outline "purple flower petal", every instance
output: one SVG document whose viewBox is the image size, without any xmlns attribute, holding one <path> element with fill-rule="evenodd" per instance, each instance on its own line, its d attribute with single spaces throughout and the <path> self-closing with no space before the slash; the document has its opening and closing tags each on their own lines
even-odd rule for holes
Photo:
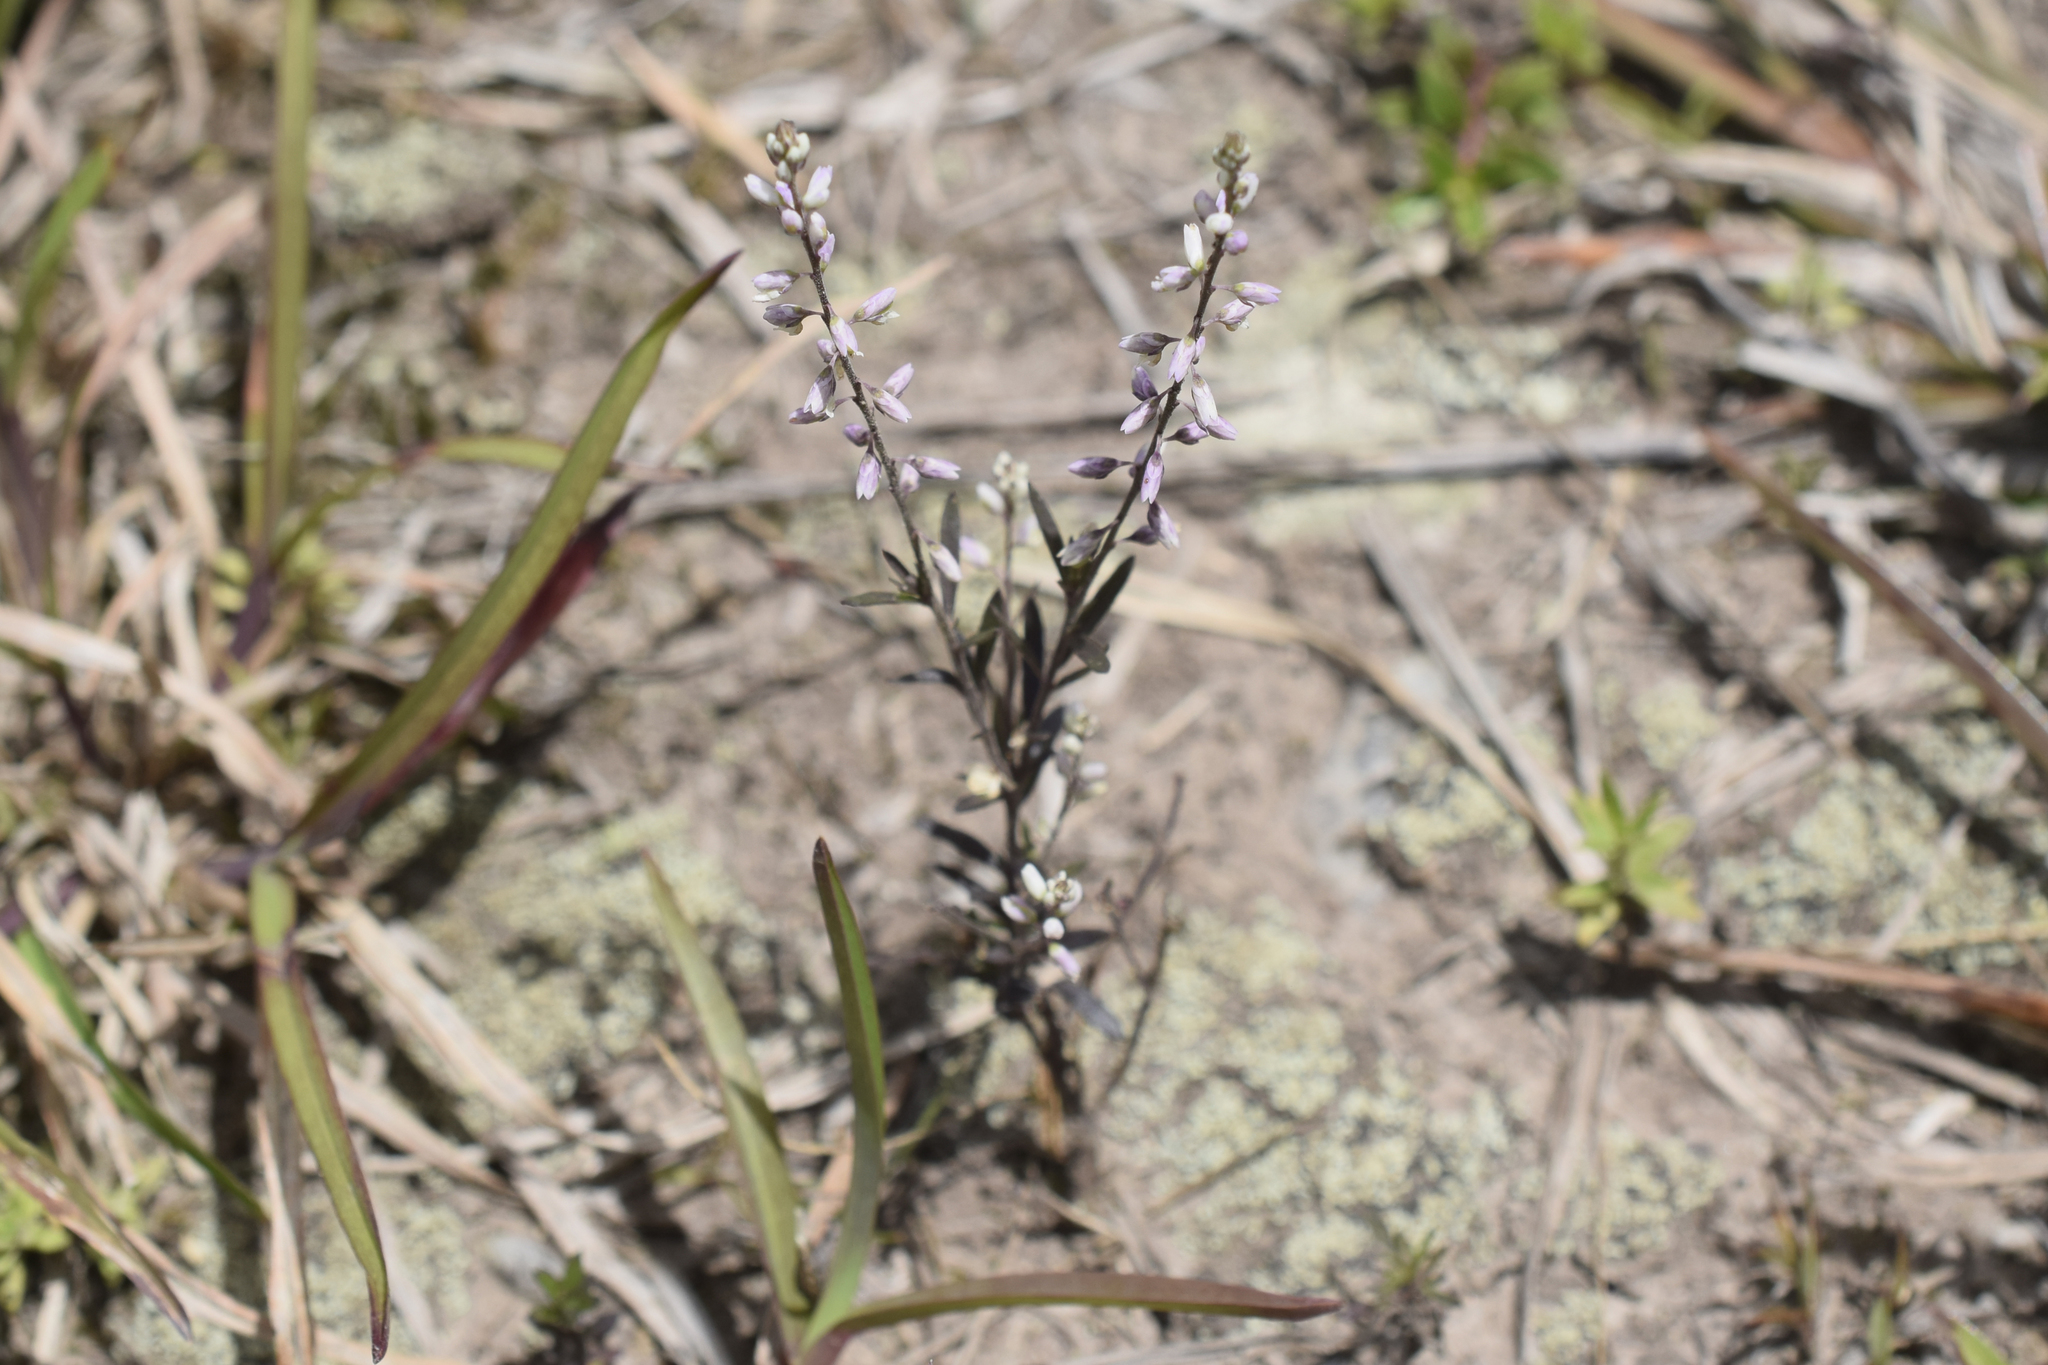
<svg viewBox="0 0 2048 1365">
<path fill-rule="evenodd" d="M 1187 267 L 1175 265 L 1162 268 L 1150 285 L 1155 292 L 1164 292 L 1171 289 L 1176 292 L 1187 289 L 1195 280 L 1195 273 Z"/>
<path fill-rule="evenodd" d="M 798 208 L 792 185 L 779 180 L 775 187 L 775 191 L 783 208 L 790 209 Z"/>
<path fill-rule="evenodd" d="M 1178 549 L 1180 542 L 1177 525 L 1160 504 L 1153 502 L 1148 510 L 1147 529 L 1151 530 L 1157 538 L 1158 542 L 1171 549 Z"/>
<path fill-rule="evenodd" d="M 791 304 L 777 303 L 765 308 L 762 315 L 764 321 L 792 336 L 800 334 L 804 319 L 813 314 L 814 310 Z"/>
<path fill-rule="evenodd" d="M 869 442 L 871 433 L 865 424 L 860 422 L 848 423 L 842 430 L 842 433 L 848 441 L 858 447 L 865 447 Z"/>
<path fill-rule="evenodd" d="M 988 548 L 973 536 L 961 535 L 959 557 L 965 563 L 980 568 L 988 568 L 992 561 Z"/>
<path fill-rule="evenodd" d="M 1238 435 L 1236 428 L 1225 419 L 1218 416 L 1210 419 L 1202 425 L 1209 434 L 1221 440 L 1232 441 L 1236 440 Z"/>
<path fill-rule="evenodd" d="M 1203 376 L 1198 373 L 1193 378 L 1189 386 L 1191 401 L 1199 420 L 1205 427 L 1217 417 L 1217 409 L 1212 390 Z"/>
<path fill-rule="evenodd" d="M 925 476 L 942 480 L 958 480 L 962 470 L 956 463 L 935 457 L 919 456 L 910 456 L 907 462 Z"/>
<path fill-rule="evenodd" d="M 1230 199 L 1232 210 L 1237 213 L 1242 213 L 1253 201 L 1260 184 L 1259 176 L 1255 173 L 1247 170 L 1240 173 L 1232 189 Z"/>
<path fill-rule="evenodd" d="M 765 302 L 778 298 L 790 288 L 798 277 L 794 272 L 783 270 L 763 273 L 754 277 L 751 283 L 753 288 L 758 291 L 755 298 L 755 302 Z"/>
<path fill-rule="evenodd" d="M 912 419 L 911 413 L 895 394 L 885 388 L 871 391 L 871 396 L 875 405 L 883 414 L 900 423 L 909 423 Z"/>
<path fill-rule="evenodd" d="M 1198 353 L 1196 339 L 1191 337 L 1183 337 L 1177 344 L 1168 369 L 1169 384 L 1178 384 L 1184 380 Z"/>
<path fill-rule="evenodd" d="M 1048 950 L 1048 955 L 1070 979 L 1077 980 L 1081 972 L 1080 965 L 1071 950 L 1059 943 L 1052 943 Z"/>
<path fill-rule="evenodd" d="M 830 234 L 826 222 L 821 213 L 814 211 L 809 216 L 808 225 L 810 230 L 809 234 L 812 241 L 822 241 Z"/>
<path fill-rule="evenodd" d="M 906 496 L 915 492 L 921 485 L 922 479 L 916 468 L 908 463 L 898 464 L 897 477 L 897 485 L 900 492 Z"/>
<path fill-rule="evenodd" d="M 934 544 L 929 547 L 933 564 L 939 573 L 954 583 L 960 582 L 962 578 L 962 570 L 956 558 L 944 545 Z"/>
<path fill-rule="evenodd" d="M 1090 479 L 1102 479 L 1123 466 L 1125 462 L 1109 457 L 1098 456 L 1079 459 L 1069 464 L 1068 470 L 1071 474 Z"/>
<path fill-rule="evenodd" d="M 829 265 L 833 255 L 836 243 L 836 237 L 828 233 L 818 249 L 818 262 L 821 267 Z"/>
<path fill-rule="evenodd" d="M 855 313 L 855 321 L 870 321 L 888 311 L 896 296 L 896 288 L 888 287 L 869 297 Z"/>
<path fill-rule="evenodd" d="M 842 317 L 833 317 L 830 324 L 831 335 L 841 355 L 851 356 L 861 354 L 852 325 Z"/>
<path fill-rule="evenodd" d="M 795 209 L 785 208 L 781 211 L 781 221 L 783 229 L 788 235 L 796 235 L 801 233 L 803 229 L 803 221 L 801 216 Z"/>
<path fill-rule="evenodd" d="M 1143 366 L 1134 366 L 1131 387 L 1131 391 L 1134 397 L 1142 401 L 1154 398 L 1158 391 L 1148 371 Z"/>
<path fill-rule="evenodd" d="M 1125 417 L 1120 428 L 1122 433 L 1129 434 L 1153 420 L 1156 414 L 1158 403 L 1157 398 L 1148 398 Z"/>
<path fill-rule="evenodd" d="M 778 202 L 776 192 L 767 182 L 757 175 L 749 174 L 744 177 L 745 187 L 750 196 L 765 206 L 776 207 Z"/>
<path fill-rule="evenodd" d="M 1235 299 L 1226 304 L 1214 320 L 1226 329 L 1234 332 L 1249 320 L 1254 310 L 1254 306 L 1241 299 Z"/>
<path fill-rule="evenodd" d="M 890 374 L 882 386 L 890 395 L 901 396 L 914 378 L 914 363 L 906 363 Z"/>
<path fill-rule="evenodd" d="M 1205 219 L 1216 211 L 1218 202 L 1217 196 L 1205 189 L 1196 193 L 1194 200 L 1195 215 L 1199 219 Z"/>
<path fill-rule="evenodd" d="M 1192 445 L 1199 443 L 1208 434 L 1199 423 L 1190 422 L 1168 434 L 1167 438 L 1181 444 Z"/>
<path fill-rule="evenodd" d="M 1243 229 L 1234 229 L 1225 239 L 1223 249 L 1226 254 L 1234 256 L 1242 253 L 1248 248 L 1249 242 L 1247 233 Z"/>
<path fill-rule="evenodd" d="M 1280 300 L 1282 292 L 1279 288 L 1265 283 L 1250 281 L 1243 281 L 1232 286 L 1232 290 L 1241 300 L 1256 306 L 1265 306 L 1275 304 Z"/>
<path fill-rule="evenodd" d="M 856 476 L 856 493 L 858 500 L 871 500 L 878 490 L 882 473 L 882 467 L 878 459 L 871 452 L 861 460 Z"/>
<path fill-rule="evenodd" d="M 1163 480 L 1163 455 L 1155 450 L 1147 460 L 1144 466 L 1139 499 L 1148 504 L 1155 503 Z"/>
<path fill-rule="evenodd" d="M 815 209 L 820 207 L 829 199 L 834 167 L 827 165 L 814 172 L 802 200 L 804 208 Z"/>
<path fill-rule="evenodd" d="M 1147 331 L 1129 335 L 1121 338 L 1118 344 L 1120 349 L 1145 356 L 1155 364 L 1166 347 L 1174 342 L 1175 338 L 1167 334 Z"/>
<path fill-rule="evenodd" d="M 1096 527 L 1082 533 L 1066 543 L 1057 557 L 1059 564 L 1070 566 L 1084 562 L 1094 554 L 1107 532 L 1108 527 Z"/>
</svg>

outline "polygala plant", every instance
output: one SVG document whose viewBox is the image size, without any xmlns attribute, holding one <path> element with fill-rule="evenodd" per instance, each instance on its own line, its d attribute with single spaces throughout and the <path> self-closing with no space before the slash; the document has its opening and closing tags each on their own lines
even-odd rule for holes
<svg viewBox="0 0 2048 1365">
<path fill-rule="evenodd" d="M 1135 567 L 1135 556 L 1111 557 L 1120 544 L 1178 548 L 1178 528 L 1161 500 L 1169 446 L 1237 438 L 1200 366 L 1214 328 L 1234 333 L 1281 292 L 1260 281 L 1218 282 L 1225 263 L 1249 248 L 1243 218 L 1260 188 L 1243 136 L 1231 132 L 1214 153 L 1217 187 L 1194 195 L 1194 221 L 1183 226 L 1183 259 L 1163 267 L 1151 283 L 1155 292 L 1196 292 L 1191 321 L 1183 336 L 1147 331 L 1120 338 L 1119 348 L 1145 362 L 1132 366 L 1133 407 L 1120 429 L 1144 438 L 1130 459 L 1096 456 L 1073 461 L 1067 472 L 1089 480 L 1125 479 L 1120 503 L 1108 520 L 1067 536 L 1024 464 L 1000 453 L 975 495 L 1001 523 L 994 548 L 962 533 L 959 496 L 948 491 L 933 531 L 914 500 L 926 480 L 959 481 L 962 469 L 948 460 L 891 452 L 882 419 L 906 426 L 913 416 L 903 400 L 915 367 L 902 363 L 878 386 L 861 378 L 860 328 L 895 320 L 895 289 L 880 290 L 849 313 L 834 304 L 826 282 L 837 242 L 823 213 L 834 177 L 829 165 L 805 175 L 809 136 L 784 121 L 765 140 L 775 180 L 746 176 L 747 192 L 774 212 L 804 252 L 804 269 L 767 271 L 753 280 L 768 321 L 795 335 L 817 317 L 821 366 L 791 424 L 834 422 L 849 401 L 854 410 L 840 432 L 859 452 L 854 495 L 867 501 L 886 488 L 901 521 L 905 557 L 881 555 L 894 586 L 849 599 L 857 607 L 907 605 L 925 608 L 942 641 L 948 666 L 923 669 L 901 681 L 944 686 L 962 701 L 981 758 L 966 771 L 959 812 L 1000 805 L 1003 819 L 999 849 L 957 827 L 927 825 L 966 865 L 943 869 L 965 896 L 959 917 L 977 941 L 975 973 L 995 986 L 1000 1010 L 1021 1018 L 1047 976 L 1083 1016 L 1115 1033 L 1114 1016 L 1081 986 L 1077 951 L 1106 939 L 1105 931 L 1072 926 L 1085 889 L 1059 862 L 1059 837 L 1075 807 L 1105 791 L 1105 767 L 1085 757 L 1097 720 L 1060 695 L 1080 678 L 1109 669 L 1108 649 L 1098 633 Z M 1021 581 L 1017 552 L 1035 533 L 1054 562 L 1058 618 L 1050 620 L 1036 588 Z M 991 569 L 994 588 L 972 623 L 958 614 L 966 568 Z M 1060 1066 L 1058 1019 L 1045 1008 L 1037 1038 L 1050 1066 Z M 805 280 L 815 307 L 781 300 Z"/>
<path fill-rule="evenodd" d="M 947 493 L 935 534 L 922 528 L 913 499 L 925 480 L 958 480 L 960 466 L 933 457 L 891 454 L 881 421 L 912 422 L 903 397 L 915 371 L 906 362 L 877 387 L 859 375 L 860 327 L 894 320 L 895 290 L 882 289 L 849 314 L 834 307 L 826 281 L 837 242 L 824 215 L 834 174 L 828 165 L 804 177 L 810 138 L 785 121 L 765 139 L 775 181 L 748 175 L 747 188 L 803 247 L 806 269 L 768 271 L 753 279 L 769 321 L 794 334 L 818 317 L 821 368 L 791 423 L 829 423 L 849 401 L 857 414 L 841 431 L 859 451 L 854 494 L 870 500 L 886 485 L 902 523 L 908 560 L 883 552 L 895 587 L 854 597 L 854 606 L 920 605 L 936 625 L 950 664 L 903 679 L 946 686 L 963 701 L 983 759 L 966 774 L 962 811 L 1001 805 L 1004 818 L 1001 850 L 951 826 L 931 828 L 984 872 L 950 869 L 971 904 L 963 914 L 981 945 L 975 971 L 995 983 L 1004 1010 L 1020 1014 L 1048 972 L 1088 1016 L 1114 1028 L 1109 1012 L 1081 988 L 1075 951 L 1108 935 L 1068 926 L 1084 895 L 1080 880 L 1055 862 L 1055 846 L 1070 811 L 1102 789 L 1103 767 L 1084 758 L 1094 719 L 1057 695 L 1083 676 L 1108 669 L 1107 649 L 1096 633 L 1133 570 L 1127 556 L 1102 576 L 1118 540 L 1175 547 L 1178 531 L 1160 501 L 1167 443 L 1235 438 L 1199 368 L 1212 323 L 1234 332 L 1280 293 L 1269 285 L 1241 282 L 1213 316 L 1219 269 L 1249 243 L 1237 221 L 1258 190 L 1242 137 L 1232 133 L 1216 152 L 1219 190 L 1199 193 L 1184 239 L 1186 260 L 1159 271 L 1154 290 L 1200 289 L 1187 334 L 1137 333 L 1119 345 L 1156 365 L 1172 349 L 1161 383 L 1144 364 L 1133 367 L 1134 407 L 1121 429 L 1146 436 L 1133 457 L 1076 460 L 1069 471 L 1096 480 L 1127 470 L 1123 499 L 1110 520 L 1066 537 L 1024 466 L 1003 454 L 977 493 L 1002 525 L 996 552 L 962 534 L 958 494 Z M 664 926 L 714 1065 L 749 1189 L 776 1305 L 764 1338 L 782 1365 L 830 1365 L 855 1333 L 889 1324 L 992 1307 L 1075 1304 L 1297 1320 L 1335 1311 L 1336 1300 L 1282 1296 L 1242 1286 L 1151 1276 L 1087 1273 L 1014 1275 L 958 1282 L 859 1306 L 854 1303 L 879 1208 L 886 1118 L 879 1021 L 860 931 L 828 849 L 820 839 L 812 865 L 837 972 L 854 1103 L 851 1177 L 830 1259 L 820 1278 L 797 1240 L 794 1194 L 783 1148 L 734 1003 L 651 857 L 644 859 Z M 1019 581 L 1015 551 L 1035 530 L 1056 567 L 1060 620 L 1050 629 L 1036 592 Z M 965 564 L 993 569 L 994 590 L 972 629 L 957 616 Z M 779 301 L 805 277 L 817 307 Z M 1044 783 L 1054 795 L 1035 816 L 1025 804 Z M 1194 418 L 1176 425 L 1185 392 Z M 1143 524 L 1122 534 L 1141 505 Z"/>
</svg>

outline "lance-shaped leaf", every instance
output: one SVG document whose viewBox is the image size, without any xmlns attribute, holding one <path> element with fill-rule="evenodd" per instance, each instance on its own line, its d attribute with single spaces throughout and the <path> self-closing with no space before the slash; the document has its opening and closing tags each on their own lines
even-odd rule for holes
<svg viewBox="0 0 2048 1365">
<path fill-rule="evenodd" d="M 70 982 L 33 930 L 25 927 L 12 937 L 17 950 L 46 988 L 88 1052 L 98 1061 L 101 1077 L 116 1105 L 168 1144 L 199 1162 L 220 1188 L 258 1217 L 266 1216 L 261 1202 L 231 1171 L 150 1100 L 145 1092 L 102 1050 L 94 1023 L 77 999 Z"/>
<path fill-rule="evenodd" d="M 39 341 L 42 314 L 70 257 L 73 228 L 79 215 L 97 199 L 113 168 L 113 153 L 102 143 L 82 161 L 53 206 L 32 255 L 18 304 L 18 319 L 4 371 L 4 393 L 11 404 Z"/>
<path fill-rule="evenodd" d="M 50 1156 L 34 1146 L 9 1124 L 0 1119 L 0 1173 L 30 1195 L 54 1219 L 117 1267 L 164 1312 L 185 1340 L 192 1340 L 189 1319 L 181 1302 L 160 1273 L 140 1253 L 101 1206 L 91 1189 L 65 1172 Z"/>
<path fill-rule="evenodd" d="M 629 416 L 652 377 L 669 336 L 735 258 L 737 253 L 716 264 L 676 298 L 654 321 L 618 366 L 525 532 L 491 586 L 429 668 L 347 766 L 329 780 L 294 836 L 297 843 L 316 843 L 345 829 L 377 793 L 388 790 L 393 773 L 418 761 L 417 752 L 486 667 L 547 582 L 580 525 L 588 500 L 606 471 Z"/>
<path fill-rule="evenodd" d="M 780 1306 L 787 1318 L 799 1323 L 812 1308 L 799 1280 L 795 1201 L 779 1131 L 749 1050 L 741 1015 L 696 932 L 654 859 L 643 850 L 642 855 L 664 936 L 673 955 L 719 1079 L 725 1115 L 749 1183 L 765 1256 Z"/>
<path fill-rule="evenodd" d="M 357 814 L 378 804 L 465 727 L 505 674 L 548 632 L 567 605 L 591 581 L 603 557 L 622 532 L 639 489 L 635 488 L 620 496 L 602 516 L 584 525 L 563 551 L 525 609 L 474 678 L 427 735 L 383 780 L 365 791 L 352 811 Z M 339 824 L 312 832 L 310 843 L 343 831 Z"/>
<path fill-rule="evenodd" d="M 881 1183 L 886 1108 L 881 1037 L 877 1007 L 861 933 L 826 843 L 820 838 L 814 849 L 814 877 L 830 940 L 838 981 L 855 1111 L 852 1122 L 853 1166 L 836 1245 L 823 1290 L 803 1346 L 807 1348 L 849 1313 L 872 1239 Z"/>
<path fill-rule="evenodd" d="M 1337 1311 L 1339 1300 L 1278 1295 L 1243 1286 L 1168 1277 L 1084 1272 L 1009 1275 L 937 1286 L 866 1305 L 845 1316 L 802 1355 L 802 1365 L 833 1365 L 847 1341 L 860 1332 L 907 1321 L 990 1308 L 1066 1305 L 1120 1307 L 1156 1312 L 1188 1312 L 1216 1316 L 1251 1317 L 1299 1321 Z"/>
<path fill-rule="evenodd" d="M 246 478 L 255 485 L 246 500 L 255 522 L 248 527 L 248 541 L 259 563 L 269 563 L 272 541 L 288 501 L 296 448 L 301 355 L 304 341 L 304 308 L 310 259 L 309 130 L 315 101 L 317 0 L 283 0 L 279 48 L 275 63 L 275 116 L 271 182 L 271 247 L 266 374 L 267 403 L 262 432 L 264 459 L 250 462 Z"/>
<path fill-rule="evenodd" d="M 252 869 L 249 891 L 251 937 L 255 951 L 261 1011 L 279 1071 L 342 1228 L 365 1273 L 370 1305 L 373 1360 L 381 1360 L 388 1342 L 389 1281 L 373 1206 L 309 1009 L 303 975 L 289 941 L 296 915 L 296 893 L 287 878 L 270 862 Z"/>
</svg>

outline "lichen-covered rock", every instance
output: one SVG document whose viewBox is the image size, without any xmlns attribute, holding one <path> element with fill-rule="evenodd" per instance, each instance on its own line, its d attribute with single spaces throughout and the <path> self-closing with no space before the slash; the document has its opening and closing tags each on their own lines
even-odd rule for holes
<svg viewBox="0 0 2048 1365">
<path fill-rule="evenodd" d="M 1693 751 L 1723 728 L 1724 722 L 1706 706 L 1696 685 L 1683 679 L 1670 679 L 1648 688 L 1631 699 L 1628 706 L 1643 757 L 1654 770 L 1666 773 L 1675 771 Z"/>
<path fill-rule="evenodd" d="M 439 245 L 488 228 L 506 213 L 529 161 L 522 141 L 509 132 L 389 116 L 373 109 L 343 109 L 316 116 L 311 127 L 309 153 L 312 176 L 309 197 L 317 225 L 340 238 L 373 240 L 411 249 Z"/>
<path fill-rule="evenodd" d="M 448 988 L 460 1012 L 481 1027 L 511 1064 L 559 1100 L 573 1093 L 580 1074 L 622 1057 L 640 1045 L 665 1003 L 669 971 L 638 853 L 644 847 L 654 855 L 692 915 L 711 927 L 729 976 L 741 981 L 760 976 L 768 962 L 761 917 L 716 862 L 690 846 L 685 818 L 676 807 L 655 807 L 568 839 L 488 840 L 415 927 L 462 970 Z M 440 1073 L 432 1058 L 421 1056 L 421 1064 Z"/>
<path fill-rule="evenodd" d="M 1197 1261 L 1221 1267 L 1243 1266 L 1254 1281 L 1296 1291 L 1373 1284 L 1387 1252 L 1380 1229 L 1407 1245 L 1445 1247 L 1458 1262 L 1483 1262 L 1503 1244 L 1503 1214 L 1515 1195 L 1509 1175 L 1528 1142 L 1493 1091 L 1482 1086 L 1456 1105 L 1433 1105 L 1398 1061 L 1384 1060 L 1364 1079 L 1337 1009 L 1317 998 L 1328 959 L 1276 903 L 1266 903 L 1248 926 L 1197 913 L 1173 942 L 1132 1067 L 1098 1116 L 1107 1156 L 1139 1181 L 1150 1204 L 1167 1206 L 1173 1234 Z M 1128 1018 L 1136 1003 L 1132 987 L 1110 999 Z"/>
</svg>

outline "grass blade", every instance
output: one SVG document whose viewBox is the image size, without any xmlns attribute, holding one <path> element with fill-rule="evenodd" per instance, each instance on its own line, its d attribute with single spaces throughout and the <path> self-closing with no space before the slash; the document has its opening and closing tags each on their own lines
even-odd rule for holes
<svg viewBox="0 0 2048 1365">
<path fill-rule="evenodd" d="M 67 978 L 33 929 L 25 928 L 13 937 L 15 946 L 36 976 L 41 980 L 89 1053 L 98 1061 L 101 1077 L 117 1106 L 165 1142 L 200 1163 L 224 1193 L 229 1194 L 259 1218 L 266 1216 L 261 1202 L 234 1174 L 176 1123 L 155 1106 L 144 1091 L 107 1055 L 99 1043 L 94 1023 L 78 1001 Z"/>
<path fill-rule="evenodd" d="M 1332 1313 L 1342 1306 L 1338 1300 L 1277 1295 L 1243 1286 L 1168 1277 L 1084 1272 L 1023 1274 L 957 1282 L 882 1300 L 851 1312 L 801 1357 L 802 1365 L 832 1365 L 848 1340 L 859 1332 L 907 1321 L 990 1308 L 1062 1305 L 1121 1307 L 1156 1312 L 1189 1312 L 1215 1316 L 1252 1317 L 1297 1321 Z"/>
<path fill-rule="evenodd" d="M 246 501 L 259 520 L 247 530 L 253 558 L 264 564 L 289 496 L 297 435 L 301 352 L 304 344 L 304 306 L 310 262 L 309 129 L 315 100 L 317 0 L 285 0 L 275 71 L 275 127 L 271 185 L 272 222 L 266 377 L 268 399 L 263 424 L 263 460 L 248 464 L 248 478 L 259 482 L 260 497 L 252 493 Z"/>
<path fill-rule="evenodd" d="M 736 253 L 710 268 L 659 315 L 618 366 L 521 539 L 487 592 L 417 683 L 342 771 L 328 782 L 294 835 L 296 843 L 316 842 L 344 830 L 397 769 L 406 762 L 463 695 L 528 608 L 579 527 L 588 500 L 607 469 L 630 414 L 653 375 L 668 337 L 736 257 Z"/>
<path fill-rule="evenodd" d="M 130 1280 L 164 1312 L 187 1342 L 191 1340 L 190 1322 L 182 1304 L 163 1277 L 140 1253 L 102 1209 L 91 1190 L 62 1170 L 52 1158 L 37 1148 L 5 1121 L 0 1119 L 0 1172 L 31 1196 L 55 1220 L 120 1269 Z"/>
<path fill-rule="evenodd" d="M 814 876 L 837 971 L 855 1111 L 852 1123 L 853 1168 L 835 1249 L 817 1309 L 802 1345 L 807 1348 L 849 1312 L 872 1239 L 881 1183 L 886 1104 L 880 1025 L 861 933 L 826 843 L 820 838 L 814 849 Z"/>
<path fill-rule="evenodd" d="M 661 925 L 719 1076 L 724 1110 L 752 1191 L 764 1254 L 785 1317 L 799 1323 L 812 1309 L 799 1277 L 795 1201 L 779 1131 L 751 1054 L 738 1010 L 696 932 L 652 856 L 642 853 Z"/>
<path fill-rule="evenodd" d="M 554 473 L 560 469 L 568 453 L 560 444 L 529 437 L 509 435 L 454 437 L 426 446 L 407 459 L 406 463 L 430 459 L 447 461 L 496 463 Z"/>
<path fill-rule="evenodd" d="M 97 199 L 113 169 L 113 153 L 102 143 L 85 158 L 58 197 L 39 236 L 25 278 L 18 307 L 19 318 L 0 379 L 9 404 L 15 401 L 30 358 L 39 342 L 41 316 L 71 254 L 72 231 L 77 217 Z"/>
<path fill-rule="evenodd" d="M 274 864 L 264 863 L 252 870 L 249 894 L 251 933 L 256 956 L 261 1009 L 278 1068 L 345 1235 L 365 1272 L 370 1304 L 373 1359 L 381 1359 L 388 1343 L 389 1282 L 374 1210 L 308 1005 L 303 977 L 288 940 L 296 918 L 296 891 Z"/>
</svg>

